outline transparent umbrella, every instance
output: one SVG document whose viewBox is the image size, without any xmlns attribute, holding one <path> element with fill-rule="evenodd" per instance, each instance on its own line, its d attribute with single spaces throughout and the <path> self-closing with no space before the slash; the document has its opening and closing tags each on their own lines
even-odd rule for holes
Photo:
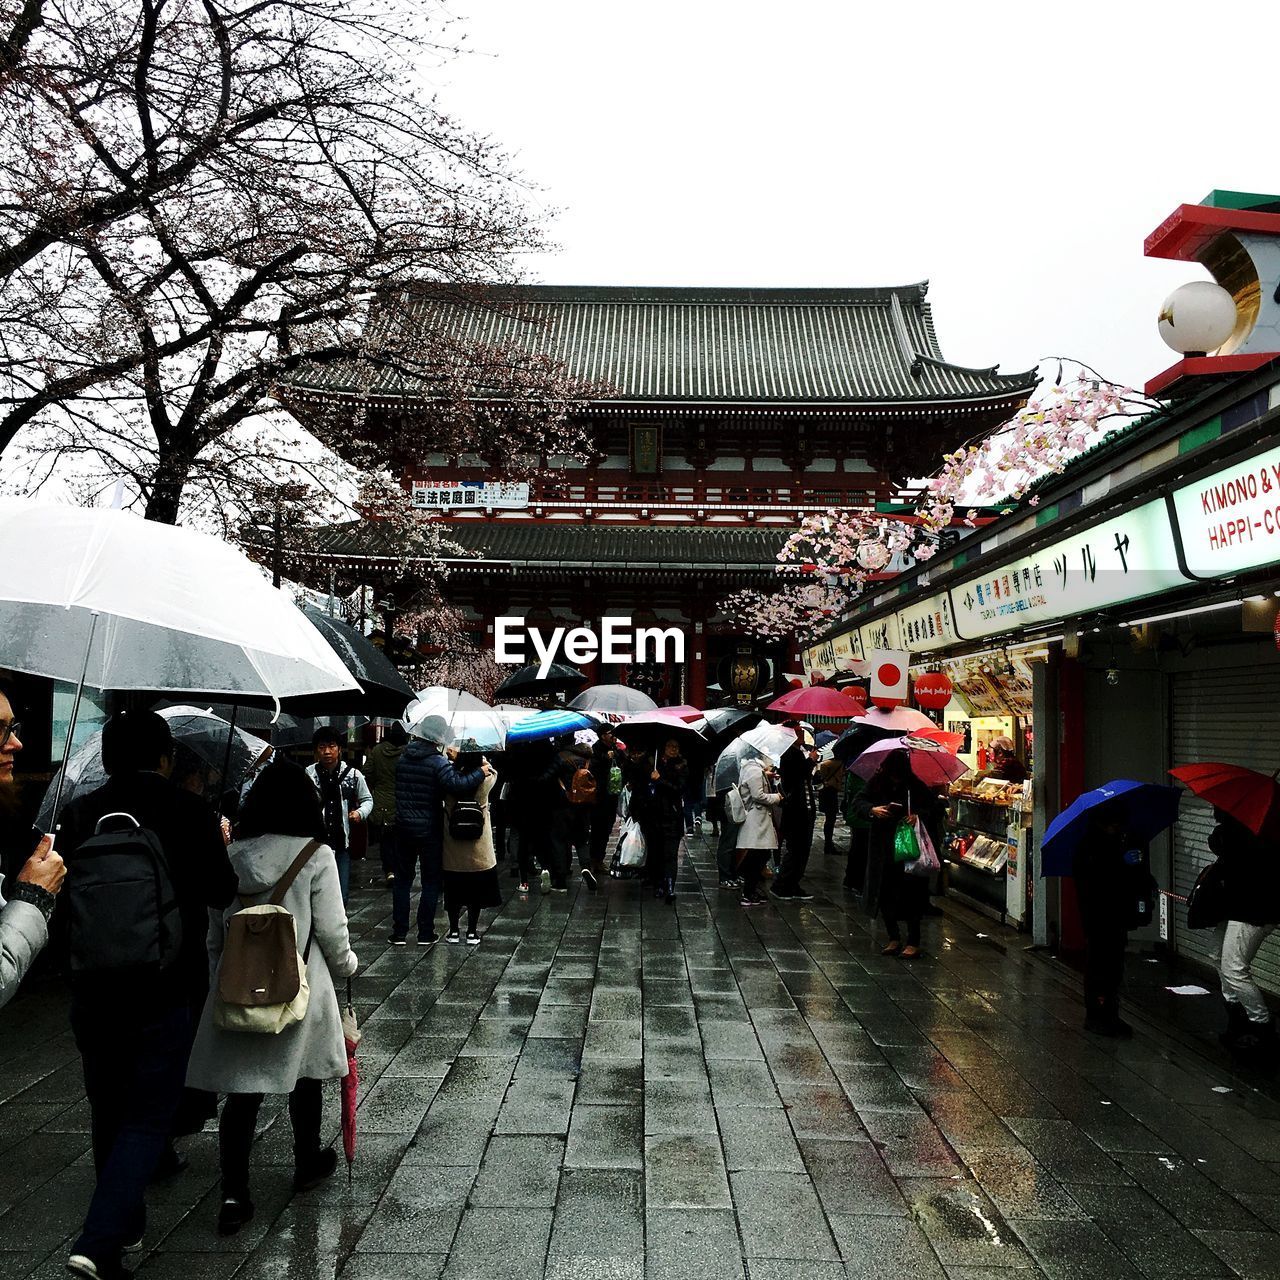
<svg viewBox="0 0 1280 1280">
<path fill-rule="evenodd" d="M 439 686 L 430 686 L 421 690 L 406 710 L 404 718 L 405 729 L 411 734 L 424 727 L 429 718 L 442 720 L 449 736 L 444 745 L 454 745 L 467 741 L 473 742 L 481 751 L 496 751 L 505 749 L 507 726 L 495 710 L 467 691 Z M 433 725 L 431 733 L 422 736 L 434 737 L 439 728 Z"/>
</svg>

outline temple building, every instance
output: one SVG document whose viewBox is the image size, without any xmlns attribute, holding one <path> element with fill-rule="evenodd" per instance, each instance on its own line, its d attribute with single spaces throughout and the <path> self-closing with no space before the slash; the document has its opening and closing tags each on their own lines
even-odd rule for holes
<svg viewBox="0 0 1280 1280">
<path fill-rule="evenodd" d="M 629 616 L 642 625 L 680 626 L 686 637 L 685 666 L 588 672 L 595 680 L 624 679 L 666 701 L 704 704 L 729 664 L 748 653 L 774 674 L 800 669 L 798 649 L 786 642 L 768 644 L 736 632 L 717 612 L 717 601 L 739 588 L 776 586 L 776 554 L 802 516 L 833 507 L 888 508 L 907 481 L 937 471 L 943 453 L 1004 420 L 1028 398 L 1038 375 L 956 366 L 942 357 L 924 282 L 900 287 L 836 289 L 658 288 L 515 286 L 468 294 L 420 285 L 412 297 L 411 314 L 479 342 L 547 355 L 601 391 L 576 408 L 595 442 L 596 454 L 587 464 L 549 457 L 546 471 L 527 484 L 504 480 L 499 458 L 428 452 L 426 465 L 404 477 L 417 508 L 468 554 L 448 557 L 447 598 L 465 610 L 480 644 L 491 644 L 495 615 L 522 616 L 531 626 L 594 626 L 605 616 Z M 405 601 L 413 590 L 414 555 L 385 526 L 358 521 L 325 529 L 307 556 L 307 576 L 319 583 L 332 574 L 348 585 L 364 581 Z M 361 391 L 371 416 L 410 417 L 430 450 L 436 409 L 429 392 L 389 379 Z M 309 409 L 353 396 L 340 370 L 322 370 L 290 388 L 286 402 L 305 423 Z"/>
</svg>

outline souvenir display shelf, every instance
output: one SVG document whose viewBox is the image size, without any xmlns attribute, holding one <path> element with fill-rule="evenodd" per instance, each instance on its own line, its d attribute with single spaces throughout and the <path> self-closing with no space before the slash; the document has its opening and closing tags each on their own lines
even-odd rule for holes
<svg viewBox="0 0 1280 1280">
<path fill-rule="evenodd" d="M 1023 814 L 1029 811 L 1023 785 L 992 779 L 958 781 L 951 790 L 945 857 L 949 890 L 1006 919 L 1010 865 L 1015 871 L 1020 864 L 1027 834 Z"/>
</svg>

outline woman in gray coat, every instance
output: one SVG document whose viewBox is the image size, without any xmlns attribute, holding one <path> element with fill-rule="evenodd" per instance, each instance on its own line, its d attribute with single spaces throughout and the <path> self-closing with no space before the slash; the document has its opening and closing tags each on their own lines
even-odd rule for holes
<svg viewBox="0 0 1280 1280">
<path fill-rule="evenodd" d="M 188 1086 L 227 1095 L 219 1127 L 222 1201 L 218 1219 L 218 1234 L 232 1235 L 254 1215 L 249 1190 L 249 1160 L 256 1118 L 264 1094 L 287 1093 L 294 1136 L 295 1191 L 310 1190 L 335 1170 L 337 1153 L 320 1145 L 322 1081 L 346 1076 L 348 1067 L 334 978 L 353 975 L 358 961 L 351 949 L 334 852 L 321 844 L 299 871 L 282 902 L 294 918 L 299 948 L 304 956 L 310 995 L 304 1019 L 274 1035 L 221 1029 L 214 1024 L 214 994 L 206 1002 L 189 1064 Z M 316 792 L 302 769 L 284 760 L 264 770 L 247 796 L 240 818 L 240 838 L 228 851 L 239 882 L 240 898 L 212 921 L 209 938 L 214 993 L 229 917 L 243 906 L 264 903 L 306 844 L 323 836 L 323 818 Z"/>
<path fill-rule="evenodd" d="M 737 846 L 743 885 L 741 905 L 747 907 L 762 905 L 767 900 L 757 892 L 760 877 L 770 853 L 778 849 L 778 833 L 773 814 L 783 797 L 774 784 L 774 767 L 771 759 L 752 759 L 745 760 L 741 767 L 738 789 L 745 811 L 745 818 L 738 831 Z"/>
</svg>

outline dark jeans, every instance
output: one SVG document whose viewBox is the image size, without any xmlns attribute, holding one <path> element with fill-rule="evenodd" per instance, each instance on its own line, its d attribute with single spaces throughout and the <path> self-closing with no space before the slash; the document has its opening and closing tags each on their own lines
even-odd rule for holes
<svg viewBox="0 0 1280 1280">
<path fill-rule="evenodd" d="M 763 869 L 771 851 L 766 849 L 748 849 L 743 851 L 738 866 L 738 870 L 743 882 L 742 892 L 744 897 L 750 898 L 757 896 Z"/>
<path fill-rule="evenodd" d="M 334 850 L 340 885 L 341 896 L 344 906 L 348 903 L 350 880 L 351 856 L 348 849 Z"/>
<path fill-rule="evenodd" d="M 808 864 L 816 816 L 810 810 L 794 815 L 784 815 L 782 836 L 785 842 L 785 849 L 782 855 L 778 874 L 773 887 L 775 893 L 793 892 L 797 890 Z"/>
<path fill-rule="evenodd" d="M 568 804 L 555 806 L 546 818 L 546 833 L 543 856 L 539 859 L 543 866 L 550 871 L 553 886 L 560 888 L 566 887 L 571 863 L 571 850 L 574 834 L 574 818 Z"/>
<path fill-rule="evenodd" d="M 824 853 L 833 855 L 836 851 L 834 838 L 838 809 L 838 794 L 834 789 L 823 786 L 819 792 L 818 805 L 820 811 L 824 817 L 823 829 L 824 843 Z"/>
<path fill-rule="evenodd" d="M 396 874 L 396 829 L 394 823 L 371 823 L 370 837 L 378 840 L 380 863 L 384 877 Z"/>
<path fill-rule="evenodd" d="M 616 821 L 618 805 L 618 796 L 609 795 L 598 799 L 591 812 L 591 830 L 590 849 L 593 862 L 599 863 L 604 861 L 610 836 Z"/>
<path fill-rule="evenodd" d="M 591 859 L 591 822 L 593 805 L 568 805 L 568 847 L 576 852 L 580 868 L 589 867 Z"/>
<path fill-rule="evenodd" d="M 123 1248 L 139 1238 L 146 1223 L 145 1190 L 169 1138 L 184 1084 L 191 1041 L 189 1010 L 183 1005 L 155 1010 L 125 1002 L 79 999 L 72 1004 L 71 1025 L 82 1060 L 86 1095 L 91 1109 L 92 1145 L 97 1181 L 81 1233 L 72 1249 L 108 1269 L 119 1264 Z"/>
<path fill-rule="evenodd" d="M 399 828 L 396 834 L 397 863 L 395 880 L 392 888 L 393 934 L 406 937 L 409 925 L 411 892 L 420 867 L 422 882 L 417 917 L 419 937 L 428 937 L 434 933 L 434 922 L 442 879 L 442 837 L 438 836 L 432 841 Z"/>
<path fill-rule="evenodd" d="M 219 1150 L 223 1198 L 249 1200 L 249 1165 L 257 1115 L 263 1099 L 262 1094 L 229 1094 L 224 1102 L 219 1127 Z M 321 1081 L 300 1077 L 288 1099 L 288 1109 L 294 1136 L 295 1164 L 319 1154 L 322 1105 Z"/>
<path fill-rule="evenodd" d="M 729 793 L 725 792 L 718 796 L 721 802 L 721 822 L 717 846 L 717 866 L 720 880 L 724 881 L 737 875 L 735 864 L 736 843 L 740 826 L 731 821 L 723 804 L 723 797 Z"/>
<path fill-rule="evenodd" d="M 1088 1014 L 1105 1018 L 1119 1016 L 1119 995 L 1123 976 L 1127 931 L 1117 923 L 1101 922 L 1085 929 L 1086 953 L 1084 983 L 1085 1008 Z"/>
</svg>

